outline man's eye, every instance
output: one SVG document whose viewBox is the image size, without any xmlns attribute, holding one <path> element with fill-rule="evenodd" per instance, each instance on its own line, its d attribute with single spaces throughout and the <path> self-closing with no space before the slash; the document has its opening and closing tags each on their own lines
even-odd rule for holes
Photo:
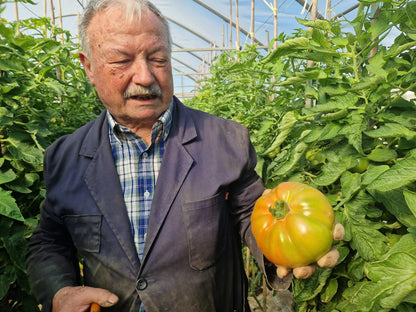
<svg viewBox="0 0 416 312">
<path fill-rule="evenodd" d="M 153 58 L 155 59 L 151 59 L 151 61 L 157 64 L 158 64 L 162 65 L 167 63 L 167 59 L 161 58 Z"/>
<path fill-rule="evenodd" d="M 112 64 L 125 64 L 130 62 L 130 60 L 128 59 L 115 59 L 109 62 Z"/>
</svg>

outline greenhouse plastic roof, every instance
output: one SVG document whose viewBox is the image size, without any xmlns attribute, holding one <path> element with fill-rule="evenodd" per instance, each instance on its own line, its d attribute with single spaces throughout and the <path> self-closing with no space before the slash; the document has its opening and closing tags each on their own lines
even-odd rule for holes
<svg viewBox="0 0 416 312">
<path fill-rule="evenodd" d="M 230 1 L 232 5 L 232 19 L 235 25 L 236 19 L 236 0 L 154 0 L 153 2 L 169 20 L 173 43 L 172 64 L 176 75 L 189 79 L 193 75 L 185 75 L 209 70 L 202 64 L 208 64 L 221 51 L 212 51 L 212 49 L 221 47 L 234 48 L 238 47 L 235 26 L 230 35 Z M 304 0 L 277 0 L 277 28 L 278 34 L 283 33 L 290 35 L 298 28 L 302 27 L 295 18 L 309 19 L 308 7 L 311 0 L 304 4 Z M 254 36 L 259 46 L 268 46 L 269 42 L 273 37 L 274 30 L 273 15 L 273 0 L 255 0 L 255 17 Z M 61 0 L 62 28 L 70 31 L 76 41 L 78 19 L 87 0 Z M 240 33 L 240 48 L 251 43 L 250 31 L 251 21 L 251 0 L 240 1 L 238 3 L 238 10 Z M 44 16 L 44 2 L 47 2 L 47 17 L 51 16 L 49 5 L 51 1 L 33 0 L 39 4 L 35 5 L 18 3 L 18 15 L 20 19 Z M 358 0 L 332 0 L 331 18 L 355 8 L 358 4 Z M 9 20 L 15 20 L 15 8 L 14 3 L 9 3 L 1 16 Z M 322 17 L 327 17 L 327 0 L 318 0 L 318 14 Z M 59 0 L 53 0 L 56 24 L 60 26 L 59 13 Z M 344 16 L 351 21 L 355 16 L 356 10 L 352 10 Z M 189 84 L 194 84 L 196 78 L 191 78 Z"/>
</svg>

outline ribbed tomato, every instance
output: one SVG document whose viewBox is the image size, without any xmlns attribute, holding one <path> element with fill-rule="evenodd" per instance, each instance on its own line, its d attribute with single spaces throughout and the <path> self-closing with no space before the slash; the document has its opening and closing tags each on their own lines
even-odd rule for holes
<svg viewBox="0 0 416 312">
<path fill-rule="evenodd" d="M 332 231 L 334 223 L 334 214 L 333 209 L 325 195 L 318 190 L 306 184 L 295 182 L 283 182 L 266 194 L 260 197 L 255 204 L 251 219 L 253 233 L 260 249 L 268 260 L 277 265 L 292 268 L 308 265 L 314 262 L 330 250 L 332 243 Z"/>
</svg>

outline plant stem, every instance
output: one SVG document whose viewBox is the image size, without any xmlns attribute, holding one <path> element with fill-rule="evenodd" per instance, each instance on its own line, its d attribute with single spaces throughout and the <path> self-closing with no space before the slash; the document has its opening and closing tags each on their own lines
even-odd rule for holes
<svg viewBox="0 0 416 312">
<path fill-rule="evenodd" d="M 272 205 L 269 209 L 270 212 L 276 220 L 279 220 L 284 218 L 290 210 L 290 208 L 288 204 L 283 200 L 276 200 L 273 207 Z"/>
</svg>

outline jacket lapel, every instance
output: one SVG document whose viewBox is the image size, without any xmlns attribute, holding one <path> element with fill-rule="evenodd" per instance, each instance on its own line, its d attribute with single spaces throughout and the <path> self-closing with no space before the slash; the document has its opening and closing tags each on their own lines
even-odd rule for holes
<svg viewBox="0 0 416 312">
<path fill-rule="evenodd" d="M 119 242 L 132 265 L 131 269 L 133 274 L 137 274 L 140 265 L 133 239 L 129 218 L 126 210 L 123 196 L 117 172 L 115 167 L 108 136 L 108 125 L 105 112 L 103 112 L 97 120 L 85 138 L 80 153 L 82 155 L 91 158 L 91 161 L 85 172 L 84 180 L 91 194 L 109 225 L 113 233 Z"/>
<path fill-rule="evenodd" d="M 173 115 L 172 126 L 168 139 L 163 160 L 157 181 L 149 219 L 148 229 L 145 247 L 142 262 L 144 263 L 147 255 L 170 209 L 172 204 L 178 193 L 194 161 L 192 157 L 188 152 L 185 147 L 187 143 L 196 138 L 197 134 L 192 120 L 184 112 L 184 106 L 175 98 L 176 104 L 176 108 Z"/>
</svg>

